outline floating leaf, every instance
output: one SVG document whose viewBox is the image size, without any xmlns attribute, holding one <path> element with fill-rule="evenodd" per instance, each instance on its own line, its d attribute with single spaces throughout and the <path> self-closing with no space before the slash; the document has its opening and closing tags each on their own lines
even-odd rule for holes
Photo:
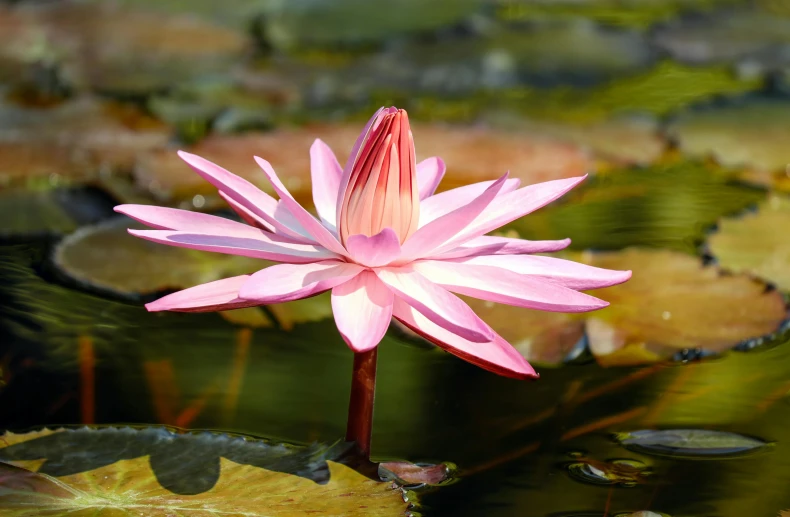
<svg viewBox="0 0 790 517">
<path fill-rule="evenodd" d="M 49 458 L 36 473 L 4 465 L 2 479 L 3 491 L 0 502 L 4 515 L 24 517 L 47 513 L 53 515 L 94 515 L 98 512 L 113 511 L 155 516 L 169 514 L 204 516 L 218 514 L 285 517 L 315 513 L 323 515 L 373 515 L 377 516 L 402 515 L 407 508 L 400 491 L 388 484 L 373 481 L 342 464 L 327 459 L 315 450 L 294 448 L 206 433 L 179 436 L 160 429 L 111 429 L 95 431 L 85 430 L 63 431 L 44 436 L 38 433 L 31 439 L 16 443 L 15 435 L 5 435 L 10 444 L 0 450 L 0 456 L 13 465 L 15 456 L 39 456 L 45 453 L 43 442 L 60 442 L 62 462 L 71 457 L 72 461 L 55 474 Z M 168 456 L 145 454 L 143 449 L 128 449 L 135 441 L 149 440 L 153 449 L 172 450 Z M 252 451 L 261 458 L 253 461 L 226 456 Z M 105 455 L 94 469 L 83 469 L 89 462 L 84 458 Z M 115 458 L 108 462 L 112 455 L 107 452 L 114 449 Z"/>
<path fill-rule="evenodd" d="M 680 429 L 676 430 L 642 430 L 617 435 L 617 439 L 624 447 L 649 454 L 679 457 L 702 458 L 708 457 L 715 458 L 731 456 L 737 456 L 755 451 L 768 445 L 768 443 L 758 439 L 748 437 L 734 433 L 710 430 L 690 429 Z"/>
<path fill-rule="evenodd" d="M 650 469 L 641 461 L 626 459 L 617 459 L 604 462 L 587 458 L 571 463 L 566 466 L 571 477 L 581 482 L 599 485 L 618 485 L 628 487 L 646 483 L 646 478 L 651 474 Z"/>
<path fill-rule="evenodd" d="M 697 258 L 673 251 L 631 248 L 620 252 L 581 255 L 581 260 L 597 267 L 613 269 L 632 269 L 633 277 L 627 282 L 597 294 L 610 302 L 610 306 L 597 312 L 588 321 L 587 329 L 591 351 L 606 364 L 624 364 L 623 358 L 636 353 L 636 359 L 658 358 L 671 350 L 698 349 L 716 352 L 727 350 L 745 340 L 761 337 L 776 331 L 786 316 L 785 302 L 777 291 L 766 291 L 765 285 L 744 276 L 723 275 L 718 268 L 702 265 Z"/>
<path fill-rule="evenodd" d="M 252 273 L 266 266 L 269 262 L 242 257 L 164 246 L 131 236 L 127 232 L 128 228 L 144 228 L 124 217 L 111 220 L 95 226 L 84 227 L 60 242 L 54 253 L 54 261 L 63 272 L 75 279 L 88 285 L 122 294 L 148 294 L 167 289 L 180 289 L 226 277 Z"/>
<path fill-rule="evenodd" d="M 60 234 L 69 233 L 77 229 L 77 223 L 56 200 L 56 195 L 51 192 L 41 191 L 31 191 L 16 189 L 0 191 L 0 220 L 2 220 L 2 228 L 0 234 L 5 237 L 26 236 L 49 233 Z"/>
<path fill-rule="evenodd" d="M 448 479 L 450 470 L 447 464 L 431 465 L 418 465 L 406 462 L 386 462 L 379 464 L 378 471 L 380 477 L 385 480 L 397 482 L 402 485 L 416 485 L 420 484 L 431 485 L 436 485 Z"/>
<path fill-rule="evenodd" d="M 747 273 L 767 280 L 777 285 L 781 290 L 790 291 L 790 244 L 786 235 L 780 229 L 790 226 L 790 198 L 774 195 L 760 205 L 757 212 L 746 213 L 740 217 L 723 219 L 719 223 L 717 232 L 709 237 L 707 244 L 709 249 L 723 268 L 736 273 Z"/>
<path fill-rule="evenodd" d="M 164 145 L 170 136 L 167 128 L 132 108 L 104 102 L 91 98 L 81 98 L 48 108 L 31 108 L 0 104 L 0 183 L 53 184 L 96 180 L 101 173 L 130 168 L 137 153 Z"/>
<path fill-rule="evenodd" d="M 658 164 L 650 168 L 617 171 L 589 179 L 564 197 L 561 202 L 538 211 L 519 220 L 512 225 L 524 239 L 554 239 L 568 237 L 572 239 L 571 247 L 577 249 L 618 249 L 635 245 L 663 247 L 695 253 L 707 229 L 714 224 L 720 216 L 739 211 L 764 198 L 763 192 L 733 184 L 724 176 L 698 163 L 681 162 Z"/>
<path fill-rule="evenodd" d="M 683 153 L 691 156 L 704 157 L 711 156 L 724 166 L 745 166 L 758 171 L 778 171 L 783 174 L 790 161 L 790 152 L 786 144 L 790 137 L 790 102 L 766 98 L 737 100 L 728 105 L 711 107 L 703 110 L 695 110 L 682 115 L 670 124 L 668 134 L 677 141 Z"/>
</svg>

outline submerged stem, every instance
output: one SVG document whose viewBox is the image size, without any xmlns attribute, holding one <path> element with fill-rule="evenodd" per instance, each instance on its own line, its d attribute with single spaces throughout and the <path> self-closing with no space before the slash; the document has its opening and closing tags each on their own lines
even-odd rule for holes
<svg viewBox="0 0 790 517">
<path fill-rule="evenodd" d="M 346 440 L 356 442 L 358 449 L 366 459 L 370 456 L 376 373 L 377 347 L 369 351 L 360 353 L 355 353 L 352 377 L 352 382 L 347 427 Z"/>
</svg>

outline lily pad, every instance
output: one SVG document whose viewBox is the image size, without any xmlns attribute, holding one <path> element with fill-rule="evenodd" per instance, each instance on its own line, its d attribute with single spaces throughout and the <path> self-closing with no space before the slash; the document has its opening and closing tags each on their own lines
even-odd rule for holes
<svg viewBox="0 0 790 517">
<path fill-rule="evenodd" d="M 268 42 L 279 48 L 290 48 L 304 46 L 323 46 L 337 44 L 352 44 L 375 43 L 402 34 L 428 31 L 455 24 L 476 13 L 483 4 L 483 0 L 437 0 L 427 3 L 420 0 L 396 0 L 392 2 L 386 16 L 382 16 L 380 6 L 363 0 L 340 0 L 329 2 L 310 0 L 292 0 L 285 2 L 272 4 L 265 14 L 264 29 Z"/>
<path fill-rule="evenodd" d="M 700 458 L 717 458 L 737 456 L 756 451 L 769 445 L 767 442 L 735 433 L 700 429 L 678 429 L 676 430 L 643 430 L 618 434 L 617 439 L 624 447 L 648 454 L 677 457 Z"/>
<path fill-rule="evenodd" d="M 724 166 L 737 167 L 744 166 L 757 171 L 778 172 L 783 176 L 790 161 L 790 155 L 786 143 L 790 137 L 790 101 L 767 98 L 749 98 L 734 101 L 727 105 L 721 105 L 689 112 L 679 116 L 670 124 L 667 130 L 669 136 L 677 141 L 682 153 L 695 157 L 711 157 Z"/>
<path fill-rule="evenodd" d="M 790 198 L 774 195 L 760 205 L 756 212 L 750 212 L 739 217 L 723 219 L 719 222 L 718 231 L 708 239 L 707 246 L 722 268 L 737 273 L 747 273 L 770 281 L 785 291 L 790 291 L 790 244 L 785 234 L 780 229 L 787 228 L 790 223 Z"/>
<path fill-rule="evenodd" d="M 757 10 L 730 10 L 703 17 L 691 17 L 675 20 L 656 30 L 654 36 L 655 43 L 679 61 L 692 64 L 703 64 L 732 62 L 747 60 L 752 64 L 779 62 L 790 63 L 790 19 Z"/>
<path fill-rule="evenodd" d="M 56 184 L 96 180 L 102 173 L 131 168 L 136 153 L 163 146 L 169 138 L 169 128 L 130 107 L 100 101 L 93 98 L 83 97 L 49 108 L 29 108 L 0 103 L 0 182 L 4 184 Z"/>
<path fill-rule="evenodd" d="M 630 487 L 646 483 L 647 479 L 652 473 L 648 466 L 638 460 L 618 459 L 606 461 L 601 461 L 588 458 L 583 458 L 578 461 L 571 463 L 566 466 L 570 476 L 580 482 L 598 485 L 616 485 Z"/>
<path fill-rule="evenodd" d="M 7 434 L 0 455 L 8 464 L 1 464 L 3 492 L 0 501 L 4 514 L 17 517 L 39 515 L 44 512 L 50 515 L 94 515 L 98 512 L 114 511 L 153 516 L 167 514 L 205 516 L 219 513 L 255 516 L 292 516 L 308 514 L 376 516 L 403 515 L 408 507 L 400 490 L 387 483 L 373 481 L 336 460 L 344 448 L 296 448 L 206 433 L 178 435 L 162 429 L 133 430 L 129 428 L 35 433 L 31 440 Z M 13 466 L 21 457 L 44 461 L 36 472 Z M 30 459 L 21 463 L 30 465 Z"/>
<path fill-rule="evenodd" d="M 633 277 L 624 284 L 609 288 L 597 294 L 611 303 L 609 307 L 597 312 L 586 322 L 591 351 L 605 364 L 622 364 L 645 362 L 632 358 L 659 357 L 670 350 L 697 349 L 714 352 L 727 350 L 744 341 L 765 336 L 776 331 L 787 316 L 785 302 L 777 291 L 766 291 L 765 285 L 742 275 L 724 275 L 715 266 L 703 266 L 696 257 L 673 251 L 632 248 L 619 252 L 581 255 L 581 260 L 596 267 L 633 270 Z"/>
<path fill-rule="evenodd" d="M 84 284 L 123 295 L 148 294 L 168 289 L 179 289 L 228 277 L 255 272 L 269 264 L 263 261 L 242 257 L 204 252 L 155 244 L 129 235 L 127 228 L 144 228 L 124 217 L 113 219 L 95 226 L 84 227 L 63 240 L 54 251 L 54 263 L 66 274 Z"/>
<path fill-rule="evenodd" d="M 764 198 L 764 192 L 735 184 L 716 169 L 694 162 L 664 162 L 645 169 L 615 170 L 608 174 L 587 179 L 584 184 L 565 195 L 559 203 L 542 209 L 515 222 L 512 226 L 525 239 L 552 239 L 567 237 L 572 239 L 571 247 L 577 249 L 619 249 L 630 246 L 655 246 L 695 253 L 707 230 L 723 215 L 738 212 Z"/>
<path fill-rule="evenodd" d="M 655 56 L 644 37 L 637 31 L 604 29 L 586 19 L 574 19 L 530 24 L 527 28 L 494 30 L 480 37 L 447 39 L 432 43 L 420 42 L 400 46 L 388 52 L 377 54 L 351 68 L 350 74 L 373 87 L 456 95 L 475 92 L 482 89 L 497 90 L 532 84 L 543 88 L 561 85 L 592 85 L 619 75 L 636 74 L 649 68 L 654 64 Z M 565 41 L 568 45 L 557 45 L 556 41 Z"/>
</svg>

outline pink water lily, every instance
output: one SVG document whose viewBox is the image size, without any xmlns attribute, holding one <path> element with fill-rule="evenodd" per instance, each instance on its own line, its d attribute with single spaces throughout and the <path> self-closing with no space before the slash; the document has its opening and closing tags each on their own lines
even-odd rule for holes
<svg viewBox="0 0 790 517">
<path fill-rule="evenodd" d="M 560 250 L 568 246 L 570 240 L 532 241 L 485 235 L 553 201 L 581 182 L 585 177 L 557 180 L 519 188 L 519 180 L 504 175 L 496 181 L 486 181 L 434 194 L 446 168 L 439 158 L 429 158 L 416 164 L 414 144 L 406 111 L 383 107 L 370 119 L 354 146 L 344 169 L 327 146 L 317 139 L 310 150 L 314 202 L 319 218 L 314 217 L 290 195 L 267 160 L 255 158 L 275 190 L 278 200 L 243 179 L 198 156 L 179 151 L 181 158 L 210 183 L 247 224 L 211 215 L 154 206 L 120 205 L 116 210 L 155 229 L 129 233 L 158 243 L 282 262 L 254 273 L 216 281 L 171 294 L 147 305 L 148 310 L 195 312 L 226 310 L 301 299 L 329 290 L 336 325 L 348 346 L 359 354 L 373 349 L 380 343 L 393 317 L 423 337 L 464 360 L 501 375 L 517 378 L 536 377 L 535 371 L 523 357 L 453 293 L 533 309 L 563 312 L 583 312 L 602 308 L 608 303 L 578 291 L 615 285 L 630 279 L 631 271 L 613 271 L 535 254 Z"/>
</svg>

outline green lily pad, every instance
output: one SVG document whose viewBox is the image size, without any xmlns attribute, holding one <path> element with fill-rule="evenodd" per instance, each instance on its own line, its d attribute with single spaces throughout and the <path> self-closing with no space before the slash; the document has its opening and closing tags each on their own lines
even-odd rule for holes
<svg viewBox="0 0 790 517">
<path fill-rule="evenodd" d="M 790 45 L 790 20 L 764 11 L 742 9 L 744 10 L 730 10 L 704 17 L 692 17 L 676 20 L 656 30 L 654 36 L 655 43 L 679 61 L 694 64 L 702 64 L 734 62 L 748 59 L 751 66 L 781 62 L 788 64 L 787 50 Z"/>
<path fill-rule="evenodd" d="M 688 112 L 677 117 L 668 127 L 668 135 L 676 140 L 683 154 L 694 157 L 711 157 L 724 166 L 737 167 L 745 166 L 756 171 L 777 172 L 787 180 L 785 172 L 790 160 L 790 153 L 786 144 L 790 137 L 790 101 L 767 98 L 748 98 L 728 104 Z"/>
<path fill-rule="evenodd" d="M 0 219 L 3 223 L 0 227 L 0 235 L 7 237 L 27 236 L 45 234 L 67 234 L 77 229 L 77 223 L 56 200 L 56 194 L 50 191 L 32 191 L 21 189 L 9 189 L 0 191 Z"/>
<path fill-rule="evenodd" d="M 573 249 L 619 249 L 629 246 L 654 246 L 695 253 L 707 230 L 723 215 L 738 212 L 762 199 L 764 192 L 735 184 L 723 174 L 700 163 L 688 162 L 658 163 L 648 168 L 617 171 L 591 178 L 562 198 L 560 202 L 522 218 L 511 225 L 525 239 L 553 239 L 570 237 Z"/>
<path fill-rule="evenodd" d="M 777 291 L 766 291 L 766 286 L 743 275 L 723 275 L 718 268 L 704 265 L 695 257 L 674 251 L 631 248 L 620 252 L 581 255 L 581 260 L 597 267 L 612 269 L 632 269 L 633 275 L 629 282 L 592 293 L 609 301 L 612 305 L 590 315 L 587 320 L 587 332 L 593 354 L 604 364 L 632 364 L 665 357 L 667 352 L 688 349 L 721 352 L 750 339 L 762 337 L 777 331 L 788 314 L 783 297 Z"/>
<path fill-rule="evenodd" d="M 650 454 L 679 457 L 700 458 L 717 458 L 731 456 L 738 456 L 764 448 L 769 444 L 761 440 L 734 433 L 711 430 L 693 429 L 679 429 L 675 430 L 643 430 L 617 434 L 617 440 L 627 448 Z"/>
<path fill-rule="evenodd" d="M 62 272 L 81 283 L 123 295 L 148 294 L 169 289 L 179 289 L 236 275 L 253 273 L 270 263 L 249 258 L 165 246 L 134 237 L 127 233 L 128 228 L 145 228 L 124 217 L 113 219 L 95 226 L 84 227 L 59 243 L 53 254 L 54 262 Z"/>
<path fill-rule="evenodd" d="M 744 214 L 740 217 L 722 219 L 719 223 L 717 232 L 709 237 L 707 246 L 722 268 L 737 273 L 745 273 L 759 277 L 771 282 L 784 291 L 790 291 L 790 244 L 782 229 L 790 226 L 790 198 L 774 195 L 760 205 L 757 211 Z"/>
<path fill-rule="evenodd" d="M 43 431 L 25 435 L 6 434 L 0 456 L 6 463 L 0 465 L 3 472 L 0 505 L 4 514 L 17 517 L 39 515 L 94 515 L 98 512 L 113 511 L 153 516 L 173 513 L 199 516 L 221 514 L 286 517 L 314 513 L 325 515 L 403 515 L 408 507 L 400 490 L 387 483 L 373 481 L 338 461 L 348 451 L 348 446 L 298 448 L 207 433 L 175 434 L 164 429 L 151 428 L 136 430 L 127 428 L 94 430 L 86 429 Z M 17 462 L 38 472 L 14 466 Z"/>
<path fill-rule="evenodd" d="M 380 7 L 364 0 L 339 0 L 328 3 L 314 0 L 292 0 L 288 2 L 274 3 L 265 13 L 264 28 L 268 43 L 280 48 L 290 48 L 304 46 L 323 46 L 337 44 L 353 44 L 376 43 L 400 34 L 430 31 L 441 27 L 455 24 L 476 13 L 484 3 L 480 0 L 437 0 L 427 3 L 420 0 L 396 0 L 390 3 L 387 15 L 382 17 Z"/>
</svg>

